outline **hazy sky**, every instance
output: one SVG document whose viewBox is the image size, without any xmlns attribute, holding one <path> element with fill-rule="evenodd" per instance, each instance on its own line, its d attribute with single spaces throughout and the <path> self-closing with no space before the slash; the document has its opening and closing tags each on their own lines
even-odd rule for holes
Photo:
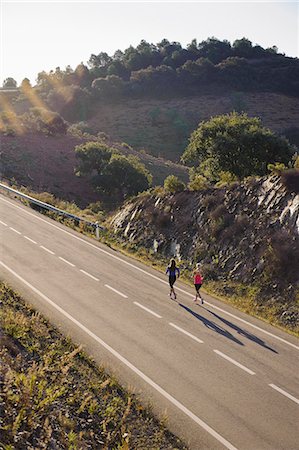
<svg viewBox="0 0 299 450">
<path fill-rule="evenodd" d="M 237 1 L 233 2 L 219 1 L 215 2 L 185 1 L 143 2 L 139 0 L 134 2 L 120 1 L 116 2 L 88 1 L 22 1 L 0 0 L 1 30 L 0 86 L 6 77 L 11 76 L 19 83 L 27 76 L 34 85 L 38 72 L 44 70 L 48 71 L 59 66 L 63 69 L 69 64 L 74 68 L 81 62 L 86 63 L 92 53 L 97 54 L 103 50 L 111 55 L 118 49 L 124 50 L 130 45 L 136 46 L 142 39 L 155 44 L 165 38 L 171 41 L 179 41 L 184 47 L 194 38 L 200 41 L 212 36 L 232 42 L 236 39 L 246 37 L 264 47 L 277 46 L 279 50 L 289 56 L 298 56 L 298 28 L 299 24 L 298 9 L 298 2 Z"/>
</svg>

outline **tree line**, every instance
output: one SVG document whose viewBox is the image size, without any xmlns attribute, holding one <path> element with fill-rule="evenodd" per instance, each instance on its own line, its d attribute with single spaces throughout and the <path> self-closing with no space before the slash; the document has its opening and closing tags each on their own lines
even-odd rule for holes
<svg viewBox="0 0 299 450">
<path fill-rule="evenodd" d="M 184 48 L 179 42 L 171 42 L 165 39 L 154 45 L 143 40 L 136 47 L 130 46 L 125 51 L 118 50 L 111 56 L 104 52 L 92 54 L 86 64 L 81 63 L 73 70 L 69 65 L 63 70 L 59 67 L 49 72 L 42 71 L 37 76 L 35 88 L 44 99 L 52 110 L 60 112 L 68 120 L 84 120 L 92 101 L 99 99 L 107 101 L 144 96 L 163 96 L 192 95 L 204 92 L 220 92 L 227 89 L 251 91 L 266 91 L 279 92 L 290 95 L 299 95 L 299 62 L 297 58 L 291 58 L 279 53 L 275 46 L 265 49 L 246 38 L 236 40 L 232 43 L 212 37 L 198 43 L 196 38 Z M 4 88 L 16 88 L 16 82 L 10 77 L 4 81 Z M 28 79 L 24 79 L 20 87 L 26 87 L 30 83 Z"/>
</svg>

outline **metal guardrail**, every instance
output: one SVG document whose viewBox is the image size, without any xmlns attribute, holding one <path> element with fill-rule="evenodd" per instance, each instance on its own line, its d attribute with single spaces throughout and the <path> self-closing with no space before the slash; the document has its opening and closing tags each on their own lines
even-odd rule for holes
<svg viewBox="0 0 299 450">
<path fill-rule="evenodd" d="M 30 202 L 50 211 L 57 213 L 69 218 L 73 219 L 77 221 L 82 222 L 89 226 L 92 226 L 95 230 L 96 236 L 98 240 L 99 236 L 99 229 L 104 230 L 104 228 L 96 222 L 92 222 L 80 217 L 55 207 L 47 203 L 43 202 L 25 194 L 18 191 L 4 184 L 0 183 L 0 188 L 1 188 L 16 195 L 29 201 L 31 201 Z"/>
</svg>

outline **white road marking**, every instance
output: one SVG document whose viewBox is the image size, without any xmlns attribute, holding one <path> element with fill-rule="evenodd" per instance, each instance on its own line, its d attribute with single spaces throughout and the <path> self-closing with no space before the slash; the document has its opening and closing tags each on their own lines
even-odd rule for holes
<svg viewBox="0 0 299 450">
<path fill-rule="evenodd" d="M 0 219 L 0 223 L 3 225 L 7 227 L 8 225 L 2 221 Z"/>
<path fill-rule="evenodd" d="M 72 267 L 75 267 L 75 265 L 67 260 L 60 256 L 59 257 L 60 261 L 61 260 Z"/>
<path fill-rule="evenodd" d="M 153 311 L 139 303 L 134 301 L 133 303 L 146 311 L 158 318 L 162 318 L 163 317 L 159 315 Z"/>
<path fill-rule="evenodd" d="M 296 403 L 299 404 L 299 400 L 290 394 L 280 388 L 274 384 L 269 384 L 270 388 L 271 387 L 282 394 L 290 399 Z"/>
<path fill-rule="evenodd" d="M 109 285 L 107 284 L 105 284 L 105 288 L 106 287 L 118 294 L 124 298 L 128 298 L 126 295 L 115 289 Z"/>
<path fill-rule="evenodd" d="M 89 273 L 85 271 L 82 269 L 80 269 L 80 271 L 89 277 L 96 281 L 98 281 L 100 280 Z"/>
<path fill-rule="evenodd" d="M 41 248 L 49 253 L 53 255 L 55 255 L 55 253 L 49 249 L 41 245 L 40 244 L 40 248 Z"/>
<path fill-rule="evenodd" d="M 229 361 L 238 367 L 242 369 L 248 373 L 252 375 L 255 375 L 255 372 L 254 372 L 243 365 L 239 363 L 233 359 L 228 356 L 217 350 L 214 350 L 215 353 L 219 355 L 225 359 Z"/>
<path fill-rule="evenodd" d="M 175 328 L 181 332 L 188 336 L 194 340 L 200 343 L 203 343 L 203 341 L 198 338 L 187 331 L 181 328 L 174 324 L 169 322 L 169 325 Z"/>
<path fill-rule="evenodd" d="M 20 234 L 22 233 L 17 230 L 11 227 L 9 227 L 10 229 L 11 230 L 20 235 L 22 235 Z"/>
<path fill-rule="evenodd" d="M 1 261 L 0 263 L 5 269 L 11 273 L 37 294 L 69 320 L 72 322 L 101 345 L 148 384 L 174 405 L 211 435 L 228 449 L 231 450 L 238 450 L 233 445 L 202 420 L 193 413 L 161 387 L 145 374 L 114 349 L 77 320 L 48 297 L 32 285 Z"/>
<path fill-rule="evenodd" d="M 36 244 L 37 244 L 37 242 L 30 238 L 24 235 L 24 238 L 31 242 L 31 243 Z"/>
<path fill-rule="evenodd" d="M 16 205 L 0 196 L 0 200 L 14 207 L 21 210 L 25 213 L 55 228 L 68 235 L 105 254 L 110 257 L 115 259 L 143 273 L 148 277 L 150 277 L 164 284 L 168 285 L 168 282 L 149 272 L 123 259 L 116 255 L 112 254 L 107 251 L 68 231 L 52 223 L 47 220 L 37 216 L 36 215 L 17 205 Z M 233 314 L 228 312 L 223 309 L 205 301 L 205 305 L 206 304 L 227 315 L 247 325 L 292 347 L 299 350 L 299 346 L 296 345 L 280 337 L 257 326 Z M 176 290 L 177 290 L 193 298 L 195 296 L 188 292 L 183 289 L 176 286 Z"/>
</svg>

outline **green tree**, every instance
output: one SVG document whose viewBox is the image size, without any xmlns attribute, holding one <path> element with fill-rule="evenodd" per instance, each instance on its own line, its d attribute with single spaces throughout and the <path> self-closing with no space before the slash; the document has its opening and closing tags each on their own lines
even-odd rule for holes
<svg viewBox="0 0 299 450">
<path fill-rule="evenodd" d="M 194 166 L 198 172 L 206 176 L 210 172 L 209 179 L 219 180 L 219 171 L 229 172 L 234 175 L 239 179 L 252 175 L 256 175 L 260 176 L 267 173 L 267 164 L 277 162 L 288 164 L 295 152 L 295 147 L 290 144 L 285 138 L 273 134 L 270 130 L 263 127 L 259 118 L 250 118 L 245 114 L 239 114 L 235 112 L 228 114 L 214 117 L 208 121 L 200 123 L 199 127 L 191 134 L 189 144 L 182 156 L 182 161 L 187 164 Z"/>
<path fill-rule="evenodd" d="M 79 162 L 76 169 L 76 176 L 90 176 L 94 189 L 108 195 L 112 195 L 118 199 L 122 200 L 129 196 L 134 195 L 149 188 L 152 182 L 152 176 L 138 158 L 131 156 L 126 157 L 118 153 L 104 144 L 96 142 L 90 142 L 76 147 L 75 152 Z"/>
<path fill-rule="evenodd" d="M 83 176 L 90 175 L 94 173 L 98 175 L 102 173 L 105 169 L 107 165 L 110 160 L 113 150 L 106 145 L 101 143 L 95 142 L 89 142 L 75 147 L 75 152 L 78 163 L 77 167 L 75 172 L 77 176 Z"/>
<path fill-rule="evenodd" d="M 3 88 L 8 89 L 16 89 L 17 87 L 17 82 L 11 77 L 6 78 L 3 82 Z"/>
<path fill-rule="evenodd" d="M 116 153 L 113 153 L 104 171 L 96 178 L 96 182 L 98 182 L 97 190 L 105 192 L 107 194 L 113 194 L 123 199 L 133 195 L 135 195 L 149 188 L 152 182 L 152 177 L 143 164 L 136 157 L 130 156 L 127 157 Z"/>
<path fill-rule="evenodd" d="M 182 181 L 177 177 L 173 175 L 169 175 L 164 181 L 164 188 L 166 192 L 171 193 L 175 193 L 183 191 L 186 187 L 183 181 Z"/>
</svg>

